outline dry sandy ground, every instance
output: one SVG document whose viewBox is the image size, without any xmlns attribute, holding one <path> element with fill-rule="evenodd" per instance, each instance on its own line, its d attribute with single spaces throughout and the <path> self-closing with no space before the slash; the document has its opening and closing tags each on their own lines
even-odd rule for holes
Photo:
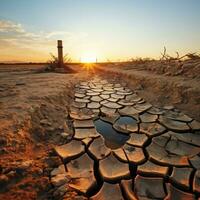
<svg viewBox="0 0 200 200">
<path fill-rule="evenodd" d="M 3 64 L 0 71 L 0 199 L 49 199 L 46 193 L 52 189 L 49 183 L 48 173 L 54 165 L 58 163 L 57 157 L 53 158 L 52 147 L 60 143 L 62 138 L 56 137 L 56 133 L 64 132 L 68 128 L 64 117 L 68 114 L 67 106 L 73 92 L 73 87 L 75 83 L 82 79 L 87 77 L 87 73 L 79 70 L 79 73 L 70 74 L 48 73 L 38 73 L 37 70 L 43 66 L 21 66 L 23 67 L 8 65 L 7 67 Z"/>
<path fill-rule="evenodd" d="M 40 65 L 38 66 L 34 65 L 22 66 L 4 65 L 0 67 L 0 199 L 52 199 L 47 195 L 51 194 L 52 187 L 49 183 L 49 173 L 53 167 L 59 164 L 59 161 L 52 151 L 53 146 L 63 143 L 63 138 L 60 137 L 60 133 L 65 132 L 69 129 L 68 125 L 65 120 L 68 113 L 68 105 L 70 100 L 73 95 L 73 87 L 79 81 L 84 79 L 87 80 L 91 75 L 78 66 L 72 66 L 79 72 L 72 74 L 46 73 L 38 73 L 37 70 L 45 66 Z M 105 75 L 112 77 L 114 74 L 120 77 L 122 81 L 126 81 L 133 90 L 137 90 L 140 96 L 154 105 L 173 105 L 192 117 L 198 120 L 200 119 L 200 88 L 199 90 L 200 81 L 198 78 L 194 78 L 179 76 L 168 76 L 136 68 L 112 65 L 102 65 L 98 67 L 105 77 L 104 71 L 110 71 Z"/>
</svg>

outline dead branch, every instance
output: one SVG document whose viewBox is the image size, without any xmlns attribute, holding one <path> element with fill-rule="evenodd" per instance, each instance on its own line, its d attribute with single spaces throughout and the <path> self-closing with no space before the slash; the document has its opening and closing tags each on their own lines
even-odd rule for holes
<svg viewBox="0 0 200 200">
<path fill-rule="evenodd" d="M 196 53 L 189 53 L 184 55 L 180 57 L 179 53 L 177 51 L 176 54 L 178 56 L 174 57 L 173 57 L 167 54 L 167 51 L 165 46 L 164 45 L 164 49 L 163 53 L 161 53 L 162 56 L 160 60 L 162 61 L 163 60 L 170 62 L 171 61 L 180 61 L 184 59 L 185 58 L 192 59 L 192 60 L 196 59 L 200 59 L 200 55 L 195 52 Z"/>
</svg>

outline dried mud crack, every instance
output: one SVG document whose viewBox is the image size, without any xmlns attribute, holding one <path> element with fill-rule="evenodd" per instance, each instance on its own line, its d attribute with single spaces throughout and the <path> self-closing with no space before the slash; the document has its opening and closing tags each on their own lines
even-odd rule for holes
<svg viewBox="0 0 200 200">
<path fill-rule="evenodd" d="M 60 159 L 60 164 L 51 171 L 49 179 L 53 187 L 52 192 L 53 199 L 104 199 L 108 200 L 135 199 L 198 199 L 200 195 L 200 123 L 176 109 L 172 107 L 159 108 L 153 106 L 138 96 L 136 92 L 131 90 L 124 84 L 120 84 L 115 80 L 106 80 L 97 76 L 88 81 L 81 82 L 75 86 L 74 94 L 74 98 L 71 102 L 67 118 L 69 130 L 65 135 L 67 139 L 65 143 L 55 147 L 55 153 Z"/>
</svg>

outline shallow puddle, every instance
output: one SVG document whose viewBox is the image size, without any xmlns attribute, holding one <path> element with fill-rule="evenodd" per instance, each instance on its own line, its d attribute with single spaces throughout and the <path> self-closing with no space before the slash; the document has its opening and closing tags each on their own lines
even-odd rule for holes
<svg viewBox="0 0 200 200">
<path fill-rule="evenodd" d="M 127 125 L 131 124 L 134 125 L 132 124 L 137 124 L 137 120 L 131 117 L 125 116 L 123 116 L 119 118 L 115 123 L 120 124 L 118 125 L 123 125 L 123 124 Z"/>
<path fill-rule="evenodd" d="M 113 129 L 112 124 L 111 124 L 100 119 L 98 119 L 94 121 L 95 126 L 97 131 L 104 137 L 105 141 L 105 145 L 110 148 L 112 149 L 116 149 L 119 148 L 125 144 L 126 142 L 130 137 L 130 136 L 124 134 L 119 132 L 115 131 L 115 129 Z"/>
</svg>

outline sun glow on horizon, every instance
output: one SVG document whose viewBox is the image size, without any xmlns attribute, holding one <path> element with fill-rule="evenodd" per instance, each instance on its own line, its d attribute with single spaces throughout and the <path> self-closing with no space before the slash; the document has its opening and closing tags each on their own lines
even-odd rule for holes
<svg viewBox="0 0 200 200">
<path fill-rule="evenodd" d="M 97 60 L 97 56 L 95 54 L 89 53 L 84 54 L 82 55 L 80 60 L 82 64 L 83 63 L 95 63 Z"/>
</svg>

